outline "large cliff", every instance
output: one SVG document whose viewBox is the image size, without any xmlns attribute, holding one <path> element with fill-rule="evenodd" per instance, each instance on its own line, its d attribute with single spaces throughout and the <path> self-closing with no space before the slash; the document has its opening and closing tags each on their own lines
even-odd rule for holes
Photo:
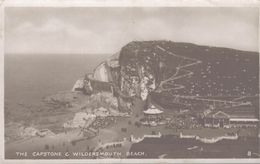
<svg viewBox="0 0 260 164">
<path fill-rule="evenodd" d="M 110 82 L 117 94 L 120 104 L 127 106 L 123 101 L 129 102 L 125 97 L 137 97 L 146 102 L 150 94 L 157 101 L 167 103 L 166 100 L 170 102 L 177 96 L 205 97 L 210 98 L 254 96 L 259 94 L 259 53 L 243 51 L 226 48 L 203 46 L 187 43 L 181 43 L 169 41 L 133 41 L 126 45 L 115 55 L 107 60 L 106 63 L 110 78 Z"/>
<path fill-rule="evenodd" d="M 120 74 L 118 83 L 121 91 L 126 95 L 139 97 L 143 100 L 146 100 L 148 95 L 153 92 L 158 94 L 157 99 L 167 97 L 168 99 L 173 95 L 207 97 L 230 97 L 253 96 L 259 94 L 259 54 L 255 52 L 250 52 L 218 47 L 201 46 L 188 43 L 180 43 L 169 41 L 135 41 L 128 44 L 121 49 L 119 56 Z"/>
</svg>

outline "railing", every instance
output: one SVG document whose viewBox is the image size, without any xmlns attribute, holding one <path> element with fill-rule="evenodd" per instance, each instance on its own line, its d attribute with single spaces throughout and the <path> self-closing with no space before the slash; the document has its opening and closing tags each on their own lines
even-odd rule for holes
<svg viewBox="0 0 260 164">
<path fill-rule="evenodd" d="M 150 135 L 146 134 L 142 137 L 135 138 L 132 134 L 131 137 L 131 142 L 136 143 L 138 143 L 142 141 L 146 138 L 160 138 L 162 136 L 160 132 L 158 134 Z"/>
<path fill-rule="evenodd" d="M 236 140 L 238 139 L 238 135 L 237 133 L 234 135 L 227 135 L 216 137 L 209 138 L 197 136 L 198 135 L 183 135 L 181 132 L 179 137 L 182 138 L 192 138 L 200 141 L 204 143 L 215 143 L 221 140 L 225 139 L 232 140 Z"/>
<path fill-rule="evenodd" d="M 123 141 L 112 142 L 106 143 L 102 144 L 104 143 L 99 143 L 99 144 L 95 149 L 95 151 L 101 148 L 104 148 L 115 145 L 119 145 L 118 144 L 123 146 L 125 144 L 126 140 L 126 138 L 124 138 Z"/>
</svg>

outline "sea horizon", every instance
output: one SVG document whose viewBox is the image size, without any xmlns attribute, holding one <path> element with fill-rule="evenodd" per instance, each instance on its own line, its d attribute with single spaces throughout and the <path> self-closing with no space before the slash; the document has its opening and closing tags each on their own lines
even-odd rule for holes
<svg viewBox="0 0 260 164">
<path fill-rule="evenodd" d="M 107 54 L 92 55 L 94 54 L 85 55 L 81 54 L 73 55 L 63 54 L 65 55 L 51 54 L 40 55 L 26 54 L 21 55 L 15 54 L 6 54 L 4 57 L 4 93 L 5 91 L 4 98 L 9 103 L 15 103 L 36 104 L 40 102 L 44 96 L 57 93 L 57 92 L 71 89 L 76 81 L 87 73 L 91 73 L 98 64 L 111 55 Z"/>
</svg>

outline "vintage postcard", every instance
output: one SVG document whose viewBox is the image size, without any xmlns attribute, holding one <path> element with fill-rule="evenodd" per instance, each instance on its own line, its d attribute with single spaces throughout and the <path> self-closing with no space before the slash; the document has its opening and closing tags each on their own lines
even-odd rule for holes
<svg viewBox="0 0 260 164">
<path fill-rule="evenodd" d="M 188 6 L 137 4 L 129 1 L 128 5 L 105 4 L 97 5 L 84 5 L 72 3 L 47 5 L 38 4 L 30 5 L 19 3 L 1 5 L 1 27 L 3 70 L 2 130 L 3 140 L 3 162 L 41 162 L 85 162 L 117 163 L 134 162 L 138 163 L 197 162 L 244 162 L 255 163 L 260 162 L 259 103 L 259 7 L 255 4 L 227 6 L 216 5 Z"/>
</svg>

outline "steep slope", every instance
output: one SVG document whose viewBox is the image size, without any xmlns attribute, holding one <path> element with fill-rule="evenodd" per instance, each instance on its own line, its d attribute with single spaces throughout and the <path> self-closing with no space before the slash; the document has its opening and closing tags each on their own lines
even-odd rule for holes
<svg viewBox="0 0 260 164">
<path fill-rule="evenodd" d="M 121 49 L 119 57 L 119 63 L 121 67 L 120 72 L 119 83 L 121 91 L 127 95 L 140 97 L 144 100 L 146 100 L 148 93 L 155 91 L 160 93 L 162 92 L 166 92 L 170 95 L 199 96 L 208 97 L 230 97 L 253 96 L 259 94 L 259 54 L 255 52 L 248 52 L 225 48 L 203 46 L 187 43 L 179 43 L 168 41 L 148 41 L 136 42 L 136 41 L 128 44 Z"/>
</svg>

